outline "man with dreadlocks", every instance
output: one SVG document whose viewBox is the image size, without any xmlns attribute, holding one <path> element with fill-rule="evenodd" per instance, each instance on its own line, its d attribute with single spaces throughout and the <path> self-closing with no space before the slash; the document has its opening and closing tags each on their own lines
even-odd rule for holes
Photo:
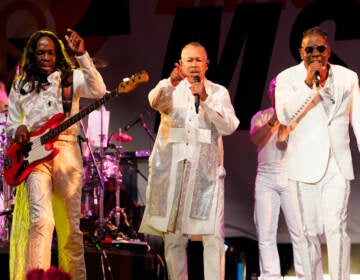
<svg viewBox="0 0 360 280">
<path fill-rule="evenodd" d="M 83 165 L 80 148 L 77 141 L 80 130 L 79 124 L 77 122 L 59 134 L 53 146 L 61 151 L 55 157 L 42 161 L 34 167 L 26 178 L 24 185 L 27 193 L 24 197 L 28 200 L 28 214 L 29 230 L 22 234 L 28 237 L 16 239 L 12 232 L 11 247 L 17 246 L 24 240 L 25 256 L 10 257 L 10 273 L 12 279 L 24 279 L 26 272 L 34 268 L 47 270 L 51 264 L 51 249 L 54 227 L 56 231 L 59 256 L 59 265 L 65 272 L 69 272 L 72 279 L 81 280 L 86 280 L 86 273 L 84 257 L 83 236 L 79 226 L 83 170 Z M 85 48 L 84 40 L 74 30 L 68 29 L 65 37 L 69 50 L 73 53 L 80 68 L 76 69 L 71 62 L 62 42 L 54 33 L 48 30 L 39 30 L 32 34 L 27 43 L 22 58 L 19 76 L 14 80 L 9 97 L 7 132 L 9 136 L 20 145 L 32 145 L 29 141 L 29 133 L 41 129 L 56 113 L 64 113 L 68 117 L 76 114 L 79 110 L 79 102 L 81 97 L 90 98 L 101 98 L 106 92 L 106 87 L 100 74 L 95 67 Z M 22 207 L 16 199 L 15 207 Z M 19 223 L 15 214 L 13 223 Z M 23 266 L 18 265 L 23 258 Z M 14 247 L 9 252 L 14 253 Z"/>
</svg>

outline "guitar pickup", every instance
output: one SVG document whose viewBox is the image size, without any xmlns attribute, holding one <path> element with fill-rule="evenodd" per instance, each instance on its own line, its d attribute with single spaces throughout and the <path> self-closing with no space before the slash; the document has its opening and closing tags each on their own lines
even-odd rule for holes
<svg viewBox="0 0 360 280">
<path fill-rule="evenodd" d="M 17 163 L 21 163 L 20 162 L 22 158 L 22 154 L 21 150 L 16 150 L 16 159 Z"/>
<path fill-rule="evenodd" d="M 24 160 L 21 166 L 18 170 L 14 175 L 14 179 L 17 180 L 22 174 L 28 165 L 28 161 L 26 160 Z"/>
<path fill-rule="evenodd" d="M 29 154 L 30 150 L 31 152 L 32 142 L 26 142 L 28 143 L 24 143 L 22 148 L 25 159 L 26 158 L 30 157 L 29 156 Z"/>
</svg>

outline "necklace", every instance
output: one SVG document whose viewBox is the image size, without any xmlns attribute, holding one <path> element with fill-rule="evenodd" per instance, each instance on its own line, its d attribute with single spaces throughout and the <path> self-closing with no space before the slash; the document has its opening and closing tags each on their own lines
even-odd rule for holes
<svg viewBox="0 0 360 280">
<path fill-rule="evenodd" d="M 327 103 L 331 102 L 331 104 L 335 104 L 335 100 L 334 96 L 335 92 L 334 87 L 334 76 L 332 71 L 330 67 L 328 71 L 328 76 L 323 86 L 319 87 L 323 90 L 320 92 L 319 92 L 323 101 L 323 102 Z"/>
<path fill-rule="evenodd" d="M 322 98 L 327 99 L 333 104 L 335 104 L 334 93 L 335 95 L 334 86 L 334 79 L 332 69 L 329 67 L 327 80 L 326 81 L 324 87 L 321 87 L 323 90 Z"/>
</svg>

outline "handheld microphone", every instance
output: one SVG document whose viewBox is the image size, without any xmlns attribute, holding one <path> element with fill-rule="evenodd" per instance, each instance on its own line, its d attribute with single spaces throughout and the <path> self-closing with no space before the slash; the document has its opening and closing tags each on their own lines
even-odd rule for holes
<svg viewBox="0 0 360 280">
<path fill-rule="evenodd" d="M 320 73 L 317 69 L 317 71 L 315 71 L 315 81 L 316 87 L 319 87 L 320 83 Z"/>
<path fill-rule="evenodd" d="M 124 130 L 126 131 L 128 130 L 133 126 L 139 122 L 142 121 L 142 120 L 144 116 L 143 112 L 142 114 L 141 112 L 138 117 L 135 119 L 131 121 L 125 126 Z"/>
<path fill-rule="evenodd" d="M 195 102 L 194 102 L 196 114 L 198 114 L 199 110 L 200 99 L 200 95 L 197 93 L 194 94 Z M 200 77 L 198 76 L 194 76 L 193 79 L 194 83 L 199 83 L 200 81 Z"/>
</svg>

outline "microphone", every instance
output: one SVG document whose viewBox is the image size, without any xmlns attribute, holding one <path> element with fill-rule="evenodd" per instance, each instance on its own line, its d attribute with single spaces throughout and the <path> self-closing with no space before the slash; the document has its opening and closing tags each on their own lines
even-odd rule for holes
<svg viewBox="0 0 360 280">
<path fill-rule="evenodd" d="M 195 100 L 194 105 L 195 103 L 195 109 L 197 115 L 199 111 L 200 98 L 200 95 L 197 93 L 195 93 L 194 96 Z M 194 83 L 199 83 L 200 81 L 200 77 L 198 76 L 194 76 L 193 79 Z"/>
<path fill-rule="evenodd" d="M 317 71 L 315 71 L 315 81 L 316 87 L 319 87 L 320 81 L 320 73 L 317 69 Z"/>
<path fill-rule="evenodd" d="M 128 130 L 133 126 L 139 122 L 142 121 L 142 120 L 144 116 L 143 112 L 142 114 L 141 112 L 138 117 L 135 119 L 131 121 L 125 126 L 124 130 L 126 131 Z"/>
</svg>

